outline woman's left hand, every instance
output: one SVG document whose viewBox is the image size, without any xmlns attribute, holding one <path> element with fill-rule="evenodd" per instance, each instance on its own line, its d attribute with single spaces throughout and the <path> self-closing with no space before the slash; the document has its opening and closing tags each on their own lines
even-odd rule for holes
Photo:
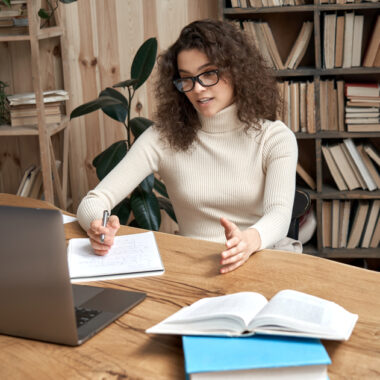
<svg viewBox="0 0 380 380">
<path fill-rule="evenodd" d="M 249 228 L 242 232 L 236 225 L 225 218 L 221 218 L 220 221 L 225 230 L 226 244 L 227 249 L 221 253 L 221 265 L 223 266 L 220 270 L 221 273 L 226 273 L 234 270 L 246 262 L 252 253 L 256 252 L 261 247 L 261 239 L 257 230 L 253 228 Z"/>
</svg>

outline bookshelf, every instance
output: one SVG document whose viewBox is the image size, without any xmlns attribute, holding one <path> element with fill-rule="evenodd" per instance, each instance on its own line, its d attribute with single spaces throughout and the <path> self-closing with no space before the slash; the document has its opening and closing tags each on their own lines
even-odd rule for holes
<svg viewBox="0 0 380 380">
<path fill-rule="evenodd" d="M 41 168 L 44 199 L 53 204 L 57 201 L 58 205 L 63 209 L 67 209 L 68 165 L 69 135 L 69 120 L 68 116 L 63 116 L 61 122 L 49 124 L 46 122 L 45 111 L 45 107 L 43 99 L 43 87 L 40 74 L 43 69 L 42 65 L 40 51 L 40 43 L 44 40 L 52 38 L 59 38 L 61 47 L 62 56 L 65 56 L 64 45 L 64 31 L 62 25 L 61 15 L 57 9 L 56 14 L 56 26 L 41 28 L 41 24 L 38 12 L 41 2 L 32 0 L 25 0 L 27 8 L 28 28 L 26 33 L 22 34 L 0 34 L 0 42 L 11 44 L 23 41 L 29 42 L 30 50 L 30 61 L 32 76 L 32 90 L 35 94 L 36 98 L 37 125 L 24 126 L 16 127 L 8 125 L 0 125 L 0 137 L 11 137 L 34 136 L 38 137 L 39 159 Z M 51 137 L 61 132 L 63 133 L 62 162 L 62 176 L 60 176 L 55 163 L 56 159 Z M 63 76 L 67 77 L 68 70 L 63 63 Z"/>
<path fill-rule="evenodd" d="M 364 142 L 372 144 L 380 153 L 380 132 L 347 132 L 347 130 L 325 130 L 321 123 L 321 100 L 320 96 L 321 82 L 331 80 L 337 81 L 341 80 L 350 83 L 380 82 L 380 67 L 343 67 L 325 68 L 324 33 L 325 14 L 343 15 L 348 12 L 364 16 L 364 21 L 361 52 L 362 60 L 365 53 L 375 26 L 377 17 L 380 13 L 380 2 L 367 2 L 340 4 L 321 4 L 320 0 L 305 0 L 303 5 L 249 7 L 250 4 L 258 5 L 256 0 L 248 2 L 248 7 L 236 7 L 236 1 L 224 0 L 219 0 L 219 18 L 240 23 L 241 27 L 245 30 L 244 22 L 265 22 L 269 24 L 281 58 L 285 62 L 300 29 L 304 22 L 313 22 L 313 32 L 308 46 L 299 66 L 294 69 L 274 70 L 274 74 L 280 82 L 286 81 L 295 82 L 309 81 L 315 84 L 314 99 L 315 108 L 314 112 L 315 132 L 303 131 L 295 132 L 299 148 L 299 162 L 316 182 L 316 189 L 312 190 L 303 183 L 305 189 L 309 192 L 316 212 L 317 224 L 316 232 L 312 240 L 304 246 L 304 252 L 321 257 L 336 259 L 357 258 L 380 258 L 380 247 L 374 248 L 361 248 L 360 245 L 354 249 L 340 247 L 336 248 L 326 247 L 323 240 L 323 222 L 322 207 L 324 202 L 336 200 L 342 201 L 347 200 L 357 203 L 362 200 L 372 202 L 380 198 L 380 189 L 372 191 L 358 189 L 347 191 L 339 191 L 330 173 L 322 153 L 322 147 L 326 144 L 339 144 L 345 139 L 351 139 L 357 144 Z M 278 3 L 278 0 L 272 0 L 267 3 Z M 234 2 L 235 8 L 230 4 Z"/>
</svg>

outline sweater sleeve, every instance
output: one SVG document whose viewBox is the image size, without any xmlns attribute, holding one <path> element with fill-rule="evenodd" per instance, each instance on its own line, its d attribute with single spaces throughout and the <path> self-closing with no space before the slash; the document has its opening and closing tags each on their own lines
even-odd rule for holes
<svg viewBox="0 0 380 380">
<path fill-rule="evenodd" d="M 79 205 L 77 212 L 78 220 L 82 228 L 86 231 L 89 229 L 90 225 L 93 220 L 102 218 L 103 210 L 109 211 L 125 198 L 138 186 L 141 181 L 149 175 L 158 170 L 160 155 L 160 144 L 158 132 L 152 127 L 147 130 L 139 137 L 125 156 L 113 170 L 92 190 L 84 197 Z"/>
<path fill-rule="evenodd" d="M 270 126 L 265 132 L 263 150 L 263 169 L 266 174 L 265 179 L 265 183 L 263 205 L 263 215 L 252 227 L 258 230 L 261 238 L 261 250 L 269 247 L 286 237 L 289 228 L 294 200 L 295 190 L 296 164 L 297 166 L 298 152 L 297 141 L 292 131 L 281 122 L 277 121 Z"/>
</svg>

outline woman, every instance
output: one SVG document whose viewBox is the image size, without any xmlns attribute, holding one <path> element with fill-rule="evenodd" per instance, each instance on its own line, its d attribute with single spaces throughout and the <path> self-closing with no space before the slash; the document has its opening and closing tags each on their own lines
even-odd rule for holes
<svg viewBox="0 0 380 380">
<path fill-rule="evenodd" d="M 88 233 L 95 253 L 102 255 L 108 252 L 119 226 L 118 218 L 112 215 L 106 227 L 102 227 L 101 220 L 103 209 L 110 210 L 130 193 L 145 177 L 153 172 L 159 173 L 166 186 L 178 220 L 180 235 L 226 243 L 226 248 L 221 254 L 221 273 L 226 273 L 239 267 L 256 251 L 272 246 L 286 237 L 290 222 L 295 190 L 295 178 L 297 158 L 297 144 L 294 135 L 281 121 L 274 121 L 279 101 L 275 82 L 255 47 L 238 28 L 227 22 L 212 20 L 204 20 L 191 23 L 183 29 L 177 41 L 158 58 L 159 78 L 156 85 L 156 92 L 158 103 L 156 124 L 139 137 L 125 157 L 105 179 L 81 201 L 78 211 L 78 217 L 82 226 Z M 101 234 L 106 236 L 103 244 L 100 239 Z"/>
</svg>

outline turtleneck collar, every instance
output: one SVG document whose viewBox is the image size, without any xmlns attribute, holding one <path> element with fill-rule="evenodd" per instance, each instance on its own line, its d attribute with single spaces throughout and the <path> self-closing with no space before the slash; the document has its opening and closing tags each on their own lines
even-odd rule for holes
<svg viewBox="0 0 380 380">
<path fill-rule="evenodd" d="M 229 132 L 243 127 L 243 123 L 238 119 L 237 113 L 237 109 L 236 104 L 233 104 L 216 113 L 214 116 L 208 117 L 204 116 L 198 112 L 198 116 L 202 127 L 201 131 L 209 133 L 218 133 Z"/>
</svg>

